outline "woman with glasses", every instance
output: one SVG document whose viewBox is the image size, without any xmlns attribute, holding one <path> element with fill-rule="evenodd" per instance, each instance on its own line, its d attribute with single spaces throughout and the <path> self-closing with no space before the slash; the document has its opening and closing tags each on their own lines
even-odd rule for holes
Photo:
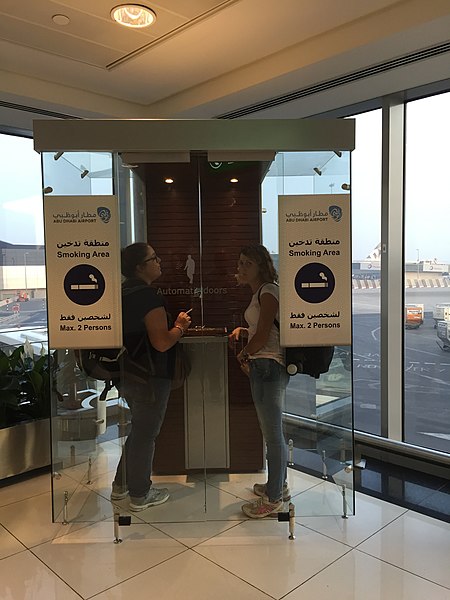
<svg viewBox="0 0 450 600">
<path fill-rule="evenodd" d="M 191 320 L 187 313 L 181 311 L 173 323 L 168 315 L 163 295 L 157 293 L 151 285 L 161 274 L 161 260 L 148 243 L 134 243 L 121 251 L 121 269 L 125 279 L 122 285 L 122 310 L 124 346 L 137 362 L 147 363 L 152 371 L 146 382 L 137 381 L 124 370 L 123 378 L 118 385 L 120 393 L 126 400 L 131 412 L 131 431 L 125 443 L 112 487 L 111 500 L 121 500 L 130 495 L 130 510 L 138 511 L 163 503 L 170 497 L 167 488 L 158 489 L 153 486 L 151 479 L 155 442 L 163 422 L 170 393 L 175 361 L 175 346 L 190 326 Z"/>
<path fill-rule="evenodd" d="M 249 375 L 252 396 L 261 429 L 265 440 L 268 472 L 267 483 L 254 483 L 253 493 L 258 496 L 258 500 L 243 505 L 242 510 L 249 518 L 262 518 L 272 516 L 281 510 L 284 502 L 290 500 L 290 493 L 286 482 L 287 454 L 282 422 L 282 414 L 288 377 L 284 364 L 284 355 L 280 346 L 279 331 L 274 322 L 279 319 L 278 277 L 270 255 L 263 245 L 245 246 L 241 251 L 236 276 L 239 284 L 249 286 L 252 291 L 252 298 L 244 314 L 248 328 L 238 327 L 228 337 L 233 345 L 242 337 L 247 337 L 247 343 L 237 357 L 242 369 Z"/>
</svg>

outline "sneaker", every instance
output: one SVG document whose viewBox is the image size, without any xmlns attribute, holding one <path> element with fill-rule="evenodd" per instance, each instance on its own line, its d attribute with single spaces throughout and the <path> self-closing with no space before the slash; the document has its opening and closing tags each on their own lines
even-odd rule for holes
<svg viewBox="0 0 450 600">
<path fill-rule="evenodd" d="M 167 488 L 157 488 L 151 487 L 145 497 L 134 497 L 130 496 L 130 503 L 129 507 L 131 511 L 140 511 L 152 506 L 156 506 L 165 502 L 169 499 L 169 493 Z"/>
<path fill-rule="evenodd" d="M 258 496 L 262 497 L 266 497 L 267 496 L 266 492 L 267 484 L 263 484 L 255 483 L 253 487 L 253 493 Z M 283 493 L 282 498 L 285 503 L 291 499 L 291 495 L 290 490 L 287 484 L 285 483 L 283 487 Z"/>
<path fill-rule="evenodd" d="M 121 500 L 127 497 L 129 493 L 127 486 L 120 486 L 113 482 L 112 485 L 112 491 L 110 497 L 111 500 L 116 501 Z"/>
<path fill-rule="evenodd" d="M 259 499 L 253 502 L 242 505 L 242 510 L 248 517 L 257 519 L 267 517 L 276 517 L 278 512 L 282 509 L 283 505 L 283 499 L 275 502 L 271 502 L 265 497 L 260 497 Z"/>
</svg>

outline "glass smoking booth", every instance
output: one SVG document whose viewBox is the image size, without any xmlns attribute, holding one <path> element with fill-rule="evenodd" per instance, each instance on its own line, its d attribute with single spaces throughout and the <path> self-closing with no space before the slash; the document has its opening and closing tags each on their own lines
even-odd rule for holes
<svg viewBox="0 0 450 600">
<path fill-rule="evenodd" d="M 169 489 L 169 501 L 137 513 L 140 521 L 155 523 L 245 520 L 241 505 L 254 499 L 252 484 L 266 482 L 264 445 L 250 393 L 250 387 L 235 358 L 241 347 L 228 345 L 228 335 L 234 328 L 245 324 L 243 315 L 252 292 L 236 284 L 235 272 L 241 246 L 263 242 L 282 271 L 280 290 L 287 286 L 279 249 L 286 233 L 279 223 L 284 201 L 297 200 L 295 215 L 305 215 L 302 203 L 306 197 L 311 215 L 321 196 L 328 207 L 341 206 L 350 214 L 350 157 L 354 144 L 354 124 L 352 120 L 174 121 L 47 120 L 34 122 L 35 149 L 42 154 L 44 199 L 61 221 L 73 221 L 72 237 L 59 245 L 55 260 L 62 273 L 79 272 L 79 265 L 90 264 L 97 251 L 96 272 L 116 270 L 116 280 L 104 272 L 103 300 L 109 301 L 104 324 L 94 323 L 96 296 L 80 318 L 76 301 L 70 315 L 53 305 L 49 289 L 49 344 L 53 359 L 52 416 L 51 420 L 53 519 L 60 522 L 95 522 L 113 518 L 127 525 L 128 498 L 110 502 L 111 484 L 129 430 L 130 410 L 118 390 L 86 375 L 80 367 L 79 349 L 100 347 L 107 316 L 118 325 L 121 313 L 120 296 L 111 289 L 119 279 L 118 247 L 112 263 L 113 248 L 92 248 L 107 243 L 90 233 L 88 220 L 110 201 L 117 206 L 116 224 L 120 248 L 140 240 L 150 243 L 162 261 L 162 276 L 152 285 L 164 298 L 172 316 L 192 307 L 190 332 L 180 340 L 192 366 L 184 385 L 171 391 L 168 407 L 156 444 L 152 481 L 155 486 Z M 285 517 L 324 515 L 349 515 L 354 513 L 351 330 L 347 326 L 347 338 L 332 335 L 343 332 L 318 323 L 325 314 L 314 299 L 304 327 L 314 326 L 314 345 L 334 345 L 334 357 L 329 370 L 317 379 L 300 373 L 289 378 L 283 421 L 288 452 L 288 481 L 292 498 L 285 506 Z M 295 224 L 297 244 L 304 243 L 309 235 L 304 218 Z M 72 316 L 81 333 L 66 346 L 72 334 L 64 321 Z M 48 277 L 48 283 L 62 293 L 64 278 Z M 351 296 L 351 279 L 340 282 Z M 302 346 L 302 332 L 297 332 L 294 345 Z M 331 244 L 331 238 L 322 235 L 320 244 Z M 46 245 L 49 238 L 50 225 L 46 225 Z M 94 271 L 85 271 L 87 281 Z M 349 252 L 342 260 L 352 261 Z"/>
</svg>

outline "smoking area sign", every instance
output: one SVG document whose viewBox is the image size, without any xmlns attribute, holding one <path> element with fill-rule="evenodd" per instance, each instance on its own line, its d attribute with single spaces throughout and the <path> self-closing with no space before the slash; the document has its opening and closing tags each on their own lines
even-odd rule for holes
<svg viewBox="0 0 450 600">
<path fill-rule="evenodd" d="M 49 343 L 51 348 L 77 348 L 120 347 L 122 342 L 120 253 L 118 201 L 115 196 L 44 196 L 44 205 Z"/>
<path fill-rule="evenodd" d="M 278 197 L 279 223 L 280 326 L 280 340 L 282 346 L 351 345 L 351 291 L 350 198 L 348 194 L 320 195 L 282 195 Z"/>
</svg>

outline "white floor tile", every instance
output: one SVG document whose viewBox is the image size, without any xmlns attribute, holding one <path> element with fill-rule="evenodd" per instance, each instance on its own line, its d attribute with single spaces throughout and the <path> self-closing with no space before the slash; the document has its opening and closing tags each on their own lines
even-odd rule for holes
<svg viewBox="0 0 450 600">
<path fill-rule="evenodd" d="M 450 524 L 422 515 L 409 511 L 359 546 L 360 550 L 420 576 L 450 589 Z"/>
<path fill-rule="evenodd" d="M 23 500 L 24 499 L 50 491 L 51 487 L 51 476 L 49 472 L 41 475 L 29 478 L 22 482 L 0 487 L 0 507 Z"/>
<path fill-rule="evenodd" d="M 338 486 L 330 481 L 322 481 L 322 482 L 300 493 L 293 498 L 293 502 L 296 508 L 296 515 L 303 516 L 330 516 L 343 514 L 343 500 L 341 490 Z"/>
<path fill-rule="evenodd" d="M 147 600 L 153 597 L 162 600 L 272 600 L 267 595 L 191 551 L 187 551 L 97 596 L 94 600 Z"/>
<path fill-rule="evenodd" d="M 206 488 L 202 477 L 154 477 L 155 485 L 169 488 L 172 498 L 165 504 L 132 514 L 132 527 L 120 527 L 123 544 L 114 544 L 113 509 L 109 496 L 115 468 L 110 469 L 121 448 L 114 442 L 105 442 L 98 454 L 99 462 L 91 471 L 91 485 L 86 484 L 84 466 L 79 465 L 53 479 L 57 510 L 61 519 L 65 490 L 69 494 L 68 519 L 81 519 L 66 526 L 51 522 L 50 474 L 45 474 L 0 489 L 0 598 L 7 600 L 72 600 L 100 594 L 95 600 L 148 600 L 150 592 L 161 600 L 207 600 L 265 600 L 284 597 L 290 600 L 450 600 L 450 525 L 361 494 L 356 493 L 356 516 L 342 519 L 342 495 L 339 487 L 298 472 L 290 473 L 290 483 L 297 515 L 296 541 L 288 541 L 288 524 L 271 520 L 245 520 L 241 510 L 243 501 L 254 497 L 251 491 L 254 481 L 265 482 L 265 473 L 238 475 L 208 474 Z M 129 500 L 119 502 L 122 514 L 128 514 Z M 105 519 L 93 525 L 88 522 Z"/>
<path fill-rule="evenodd" d="M 0 560 L 0 597 L 4 600 L 80 600 L 79 594 L 77 594 L 29 551 L 25 551 L 10 557 Z"/>
<path fill-rule="evenodd" d="M 45 542 L 61 535 L 65 535 L 69 531 L 82 527 L 85 524 L 72 524 L 64 526 L 60 523 L 52 523 L 51 510 L 51 495 L 48 491 L 47 493 L 24 500 L 0 508 L 0 523 L 28 548 Z"/>
<path fill-rule="evenodd" d="M 219 534 L 236 525 L 235 521 L 204 521 L 206 522 L 184 523 L 154 523 L 153 526 L 161 530 L 181 543 L 189 547 L 193 547 Z"/>
<path fill-rule="evenodd" d="M 404 513 L 408 510 L 361 494 L 357 494 L 356 501 L 357 510 L 356 515 L 343 519 L 341 515 L 334 516 L 300 517 L 295 520 L 305 526 L 334 539 L 354 547 L 378 531 Z M 303 502 L 301 496 L 296 500 L 294 498 L 294 504 Z"/>
<path fill-rule="evenodd" d="M 114 544 L 113 527 L 112 522 L 103 522 L 88 526 L 33 549 L 37 556 L 83 597 L 87 598 L 140 573 L 186 550 L 184 546 L 147 524 L 135 525 L 121 528 L 122 543 Z"/>
<path fill-rule="evenodd" d="M 22 544 L 2 526 L 0 524 L 0 559 L 7 557 L 22 551 L 26 549 L 24 545 Z"/>
<path fill-rule="evenodd" d="M 305 528 L 300 528 L 297 539 L 293 541 L 288 539 L 287 524 L 268 519 L 261 521 L 247 521 L 197 546 L 194 550 L 262 591 L 276 598 L 280 598 L 314 575 L 349 550 L 347 546 Z"/>
<path fill-rule="evenodd" d="M 428 600 L 450 600 L 450 590 L 446 589 L 412 574 L 355 550 L 353 550 L 319 573 L 286 596 L 283 600 Z"/>
</svg>

